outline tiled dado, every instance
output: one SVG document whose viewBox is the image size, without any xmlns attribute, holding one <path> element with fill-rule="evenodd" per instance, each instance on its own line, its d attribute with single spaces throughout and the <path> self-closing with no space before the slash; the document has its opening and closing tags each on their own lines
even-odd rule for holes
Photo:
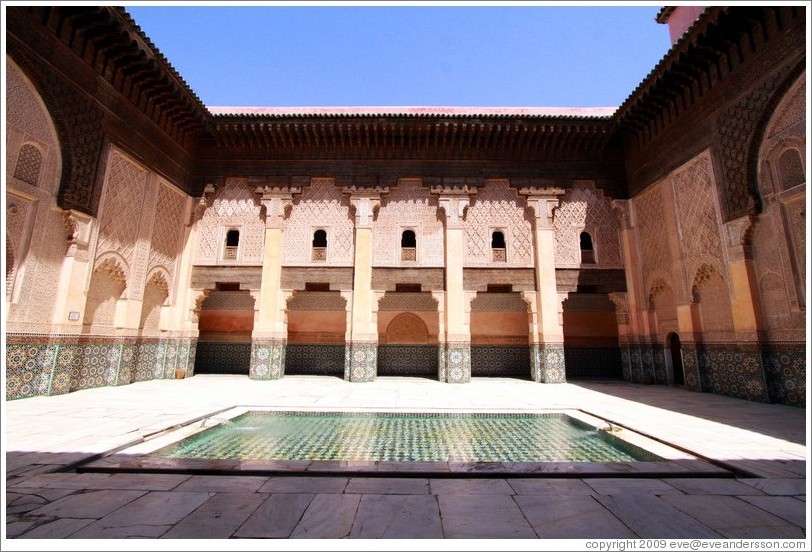
<svg viewBox="0 0 812 552">
<path fill-rule="evenodd" d="M 286 344 L 286 340 L 282 339 L 252 339 L 251 348 L 249 375 L 250 379 L 271 380 L 279 379 L 284 375 Z"/>
<path fill-rule="evenodd" d="M 770 343 L 762 353 L 763 363 L 768 392 L 771 401 L 798 406 L 806 406 L 806 359 L 805 342 L 795 343 Z"/>
<path fill-rule="evenodd" d="M 621 350 L 617 347 L 565 347 L 564 351 L 565 357 L 567 379 L 574 378 L 607 378 L 620 379 L 623 374 L 621 362 Z"/>
<path fill-rule="evenodd" d="M 438 374 L 438 345 L 396 345 L 378 345 L 377 372 L 378 376 L 419 376 L 436 378 Z"/>
<path fill-rule="evenodd" d="M 805 344 L 801 342 L 793 343 L 703 343 L 683 342 L 681 348 L 685 387 L 690 390 L 717 393 L 755 401 L 780 403 L 799 406 L 806 406 L 806 361 Z M 621 353 L 623 378 L 634 383 L 652 382 L 659 384 L 668 384 L 665 364 L 667 351 L 660 344 L 621 344 Z"/>
<path fill-rule="evenodd" d="M 541 370 L 541 383 L 566 383 L 566 372 L 565 349 L 563 343 L 545 343 L 540 347 Z"/>
<path fill-rule="evenodd" d="M 377 359 L 377 343 L 373 342 L 357 341 L 347 343 L 345 350 L 345 367 L 344 378 L 346 381 L 359 382 L 364 382 L 373 381 L 376 375 Z"/>
<path fill-rule="evenodd" d="M 755 401 L 769 402 L 769 398 L 762 363 L 762 352 L 756 344 L 733 343 L 729 344 L 712 344 L 704 343 L 697 346 L 697 353 L 701 387 L 702 391 L 734 396 Z"/>
<path fill-rule="evenodd" d="M 444 357 L 443 361 L 445 381 L 449 383 L 462 383 L 469 382 L 471 378 L 471 346 L 469 342 L 448 342 L 440 347 Z"/>
<path fill-rule="evenodd" d="M 6 361 L 6 399 L 14 399 L 42 395 L 54 395 L 96 387 L 127 384 L 137 380 L 140 374 L 142 379 L 168 378 L 185 375 L 193 340 L 187 338 L 156 340 L 156 346 L 144 340 L 135 338 L 63 336 L 47 335 L 23 335 L 7 334 Z M 152 348 L 162 350 L 160 355 L 141 354 L 142 350 L 148 351 Z M 139 374 L 139 367 L 146 368 Z"/>
<path fill-rule="evenodd" d="M 345 369 L 345 344 L 304 344 L 298 343 L 294 344 L 288 343 L 286 348 L 284 362 L 284 374 L 297 375 L 330 375 L 343 377 Z"/>
<path fill-rule="evenodd" d="M 489 376 L 508 377 L 524 379 L 532 378 L 531 369 L 531 349 L 526 345 L 471 345 L 471 375 L 474 377 Z"/>
</svg>

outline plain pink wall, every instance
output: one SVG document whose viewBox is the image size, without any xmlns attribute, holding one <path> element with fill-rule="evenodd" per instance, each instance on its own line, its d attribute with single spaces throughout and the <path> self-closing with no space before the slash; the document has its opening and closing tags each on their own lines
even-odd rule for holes
<svg viewBox="0 0 812 552">
<path fill-rule="evenodd" d="M 693 23 L 696 19 L 704 10 L 705 6 L 677 6 L 669 17 L 668 22 L 670 36 L 672 44 L 678 41 L 682 35 Z"/>
</svg>

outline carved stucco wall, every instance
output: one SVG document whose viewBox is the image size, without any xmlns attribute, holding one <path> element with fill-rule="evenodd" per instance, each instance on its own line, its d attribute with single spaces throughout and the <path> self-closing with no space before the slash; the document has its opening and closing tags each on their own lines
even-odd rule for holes
<svg viewBox="0 0 812 552">
<path fill-rule="evenodd" d="M 221 264 L 236 265 L 262 265 L 265 224 L 261 214 L 258 196 L 248 184 L 247 179 L 229 178 L 224 187 L 217 191 L 198 224 L 199 236 L 197 253 L 195 263 L 205 265 Z M 239 244 L 236 260 L 223 260 L 226 233 L 233 228 L 239 231 Z"/>
<path fill-rule="evenodd" d="M 126 288 L 126 281 L 120 269 L 111 259 L 96 268 L 93 273 L 86 303 L 84 324 L 90 326 L 93 333 L 111 333 L 115 320 L 116 304 L 122 296 Z"/>
<path fill-rule="evenodd" d="M 34 87 L 17 66 L 7 56 L 6 119 L 6 216 L 7 245 L 12 249 L 7 256 L 14 260 L 6 281 L 7 295 L 12 301 L 9 307 L 7 330 L 25 332 L 48 331 L 52 320 L 55 296 L 42 290 L 56 290 L 63 257 L 67 248 L 65 223 L 61 210 L 53 209 L 61 168 L 60 150 L 56 132 L 50 117 Z M 31 175 L 32 165 L 21 172 L 16 170 L 18 162 L 25 162 L 25 152 L 34 148 L 41 156 L 38 175 Z"/>
<path fill-rule="evenodd" d="M 651 297 L 656 280 L 660 279 L 669 290 L 673 289 L 671 270 L 671 259 L 665 214 L 665 200 L 666 182 L 661 182 L 654 185 L 638 196 L 632 199 L 637 230 L 636 235 L 639 246 L 641 270 L 645 297 Z"/>
<path fill-rule="evenodd" d="M 131 293 L 136 275 L 132 272 L 136 254 L 136 247 L 144 247 L 138 240 L 142 209 L 149 206 L 145 204 L 145 194 L 147 190 L 148 171 L 138 165 L 117 149 L 113 148 L 110 153 L 101 203 L 95 249 L 96 255 L 94 267 L 97 268 L 110 257 L 115 257 L 124 273 Z"/>
<path fill-rule="evenodd" d="M 147 274 L 159 269 L 167 272 L 169 285 L 173 282 L 176 272 L 177 260 L 182 249 L 182 239 L 184 231 L 184 212 L 186 200 L 186 196 L 166 183 L 161 181 L 159 189 L 152 228 L 153 228 L 147 270 Z"/>
<path fill-rule="evenodd" d="M 422 187 L 419 180 L 401 180 L 383 199 L 376 219 L 373 224 L 373 266 L 399 266 L 403 264 L 400 260 L 401 237 L 404 230 L 410 229 L 415 232 L 417 245 L 417 260 L 409 266 L 421 266 L 440 267 L 444 266 L 444 233 L 442 221 L 438 217 L 438 200 Z"/>
<path fill-rule="evenodd" d="M 580 267 L 580 233 L 586 230 L 592 238 L 597 265 L 617 267 L 622 266 L 622 260 L 619 237 L 619 222 L 609 200 L 591 184 L 576 182 L 561 199 L 554 216 L 556 267 Z"/>
<path fill-rule="evenodd" d="M 465 220 L 466 245 L 464 266 L 469 267 L 500 266 L 523 267 L 533 267 L 533 248 L 532 223 L 526 207 L 526 201 L 517 194 L 516 190 L 510 187 L 507 180 L 489 180 L 479 191 L 468 208 Z M 492 233 L 496 230 L 503 231 L 507 252 L 507 262 L 491 262 L 491 245 Z"/>
<path fill-rule="evenodd" d="M 294 198 L 290 215 L 286 220 L 284 232 L 283 265 L 288 266 L 314 265 L 323 266 L 352 266 L 354 259 L 354 224 L 350 214 L 350 199 L 336 187 L 332 178 L 313 178 L 309 187 L 304 188 L 300 196 Z M 313 233 L 318 229 L 325 230 L 327 235 L 327 254 L 326 261 L 311 261 Z"/>
<path fill-rule="evenodd" d="M 146 333 L 157 333 L 160 314 L 160 308 L 154 304 L 162 292 L 161 305 L 173 293 L 178 260 L 182 252 L 183 222 L 186 196 L 142 166 L 116 147 L 110 147 L 98 219 L 89 249 L 94 252 L 93 271 L 88 289 L 88 306 L 85 313 L 85 324 L 108 326 L 113 323 L 113 318 L 89 312 L 101 308 L 100 314 L 115 307 L 107 292 L 99 297 L 98 286 L 108 287 L 104 273 L 113 274 L 122 287 L 120 298 L 142 300 L 140 326 L 146 329 Z M 164 291 L 158 292 L 151 284 L 157 285 Z"/>
<path fill-rule="evenodd" d="M 148 281 L 145 287 L 144 292 L 140 326 L 144 335 L 155 335 L 159 334 L 160 326 L 159 328 L 161 308 L 165 302 L 169 294 L 167 282 L 163 279 L 159 273 Z"/>
<path fill-rule="evenodd" d="M 668 333 L 678 331 L 678 326 L 675 294 L 668 284 L 663 279 L 658 279 L 652 284 L 649 300 L 650 304 L 656 315 L 657 323 L 657 334 L 660 340 L 664 340 Z"/>
<path fill-rule="evenodd" d="M 752 236 L 752 246 L 765 327 L 773 338 L 803 338 L 805 329 L 806 243 L 806 167 L 802 166 L 803 174 L 801 183 L 787 181 L 787 175 L 781 171 L 780 159 L 788 152 L 804 160 L 806 150 L 806 90 L 804 73 L 789 90 L 778 106 L 767 128 L 759 156 L 759 186 L 764 208 L 757 221 Z"/>
<path fill-rule="evenodd" d="M 680 242 L 685 266 L 685 271 L 689 278 L 695 278 L 700 265 L 709 265 L 725 279 L 728 273 L 726 256 L 721 237 L 721 217 L 716 204 L 716 196 L 709 152 L 705 152 L 672 174 L 669 179 L 673 186 Z"/>
<path fill-rule="evenodd" d="M 733 328 L 733 317 L 731 307 L 730 292 L 727 282 L 714 266 L 706 264 L 698 268 L 695 276 L 693 286 L 693 296 L 699 308 L 701 317 L 701 330 L 705 335 L 705 339 L 723 339 L 732 337 Z"/>
</svg>

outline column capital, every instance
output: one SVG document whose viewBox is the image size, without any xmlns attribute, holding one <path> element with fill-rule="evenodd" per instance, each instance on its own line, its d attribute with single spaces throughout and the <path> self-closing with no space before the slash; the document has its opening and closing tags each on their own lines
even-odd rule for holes
<svg viewBox="0 0 812 552">
<path fill-rule="evenodd" d="M 526 196 L 527 200 L 527 204 L 532 210 L 535 216 L 537 223 L 537 228 L 542 229 L 553 229 L 554 209 L 559 206 L 560 196 L 564 194 L 565 190 L 561 188 L 546 187 L 544 188 L 531 187 L 520 190 L 519 193 Z"/>
<path fill-rule="evenodd" d="M 624 314 L 628 312 L 627 309 L 628 309 L 627 305 L 626 292 L 611 292 L 607 294 L 609 300 L 611 301 L 615 308 L 615 312 L 619 314 L 623 313 Z"/>
<path fill-rule="evenodd" d="M 301 187 L 295 186 L 276 186 L 267 185 L 263 186 L 259 186 L 255 189 L 255 193 L 260 196 L 260 203 L 265 209 L 265 222 L 266 228 L 281 228 L 283 221 L 286 208 L 292 205 L 293 195 L 301 193 Z"/>
<path fill-rule="evenodd" d="M 752 235 L 758 221 L 758 217 L 751 215 L 747 215 L 736 219 L 732 220 L 724 224 L 725 231 L 728 244 L 728 250 L 732 260 L 748 259 L 752 257 Z"/>
<path fill-rule="evenodd" d="M 467 185 L 458 186 L 444 185 L 433 185 L 431 188 L 431 193 L 438 196 L 439 208 L 446 214 L 447 228 L 460 228 L 464 219 L 466 210 L 470 203 L 471 197 L 477 193 L 476 187 L 470 187 Z"/>
<path fill-rule="evenodd" d="M 206 209 L 211 206 L 216 190 L 215 185 L 211 183 L 207 183 L 204 187 L 202 195 L 198 198 L 193 210 L 191 223 L 201 219 Z"/>
<path fill-rule="evenodd" d="M 632 212 L 632 203 L 627 199 L 612 199 L 612 210 L 616 212 L 620 220 L 620 228 L 624 230 L 629 230 L 634 228 L 634 216 Z"/>
<path fill-rule="evenodd" d="M 65 224 L 68 235 L 68 248 L 66 256 L 71 257 L 75 257 L 80 260 L 89 261 L 88 253 L 93 217 L 75 210 L 65 210 L 63 214 Z"/>
<path fill-rule="evenodd" d="M 388 186 L 378 186 L 362 187 L 353 185 L 343 187 L 341 191 L 349 196 L 351 206 L 354 211 L 355 221 L 356 228 L 370 228 L 374 219 L 376 211 L 380 207 L 381 195 L 389 192 Z"/>
</svg>

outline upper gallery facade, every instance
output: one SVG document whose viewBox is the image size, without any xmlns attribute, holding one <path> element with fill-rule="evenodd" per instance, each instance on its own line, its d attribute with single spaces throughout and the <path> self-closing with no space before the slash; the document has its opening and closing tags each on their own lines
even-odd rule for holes
<svg viewBox="0 0 812 552">
<path fill-rule="evenodd" d="M 388 375 L 420 375 L 451 383 L 481 376 L 509 376 L 547 383 L 587 377 L 608 377 L 805 406 L 806 182 L 806 15 L 804 6 L 662 8 L 657 21 L 669 24 L 674 44 L 663 59 L 618 109 L 444 108 L 206 108 L 122 7 L 8 7 L 6 13 L 6 291 L 3 318 L 6 328 L 6 397 L 10 399 L 206 372 L 244 373 L 255 379 L 276 379 L 288 374 L 333 374 L 359 383 Z"/>
</svg>

